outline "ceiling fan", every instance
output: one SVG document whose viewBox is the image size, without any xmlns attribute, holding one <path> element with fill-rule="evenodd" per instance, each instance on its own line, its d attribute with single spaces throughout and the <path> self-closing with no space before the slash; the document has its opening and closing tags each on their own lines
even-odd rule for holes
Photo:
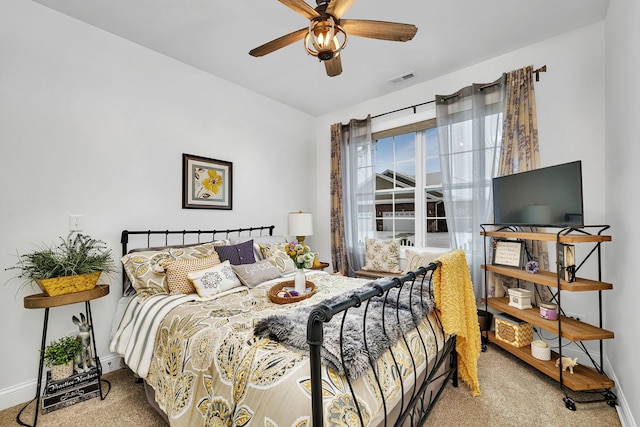
<svg viewBox="0 0 640 427">
<path fill-rule="evenodd" d="M 345 47 L 348 35 L 384 40 L 405 42 L 412 39 L 418 30 L 416 26 L 409 24 L 370 20 L 341 19 L 342 15 L 356 0 L 316 0 L 317 5 L 314 9 L 302 0 L 278 0 L 283 4 L 311 21 L 309 26 L 298 30 L 266 43 L 250 51 L 249 54 L 255 57 L 263 56 L 303 39 L 308 53 L 316 57 L 325 64 L 327 75 L 332 77 L 341 74 L 342 68 L 340 56 L 341 50 Z"/>
</svg>

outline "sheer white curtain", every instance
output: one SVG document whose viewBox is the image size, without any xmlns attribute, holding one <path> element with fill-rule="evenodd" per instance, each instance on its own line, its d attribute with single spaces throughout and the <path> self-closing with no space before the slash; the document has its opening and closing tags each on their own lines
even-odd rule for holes
<svg viewBox="0 0 640 427">
<path fill-rule="evenodd" d="M 376 229 L 375 220 L 375 175 L 371 134 L 371 119 L 369 115 L 367 118 L 362 120 L 352 119 L 342 132 L 342 158 L 343 168 L 346 172 L 343 176 L 343 208 L 345 228 L 345 250 L 350 276 L 365 265 L 365 237 L 373 237 Z"/>
<path fill-rule="evenodd" d="M 473 84 L 453 94 L 436 96 L 436 111 L 442 175 L 443 194 L 452 249 L 461 249 L 465 251 L 470 268 L 476 298 L 482 298 L 484 274 L 479 266 L 484 262 L 483 239 L 480 235 L 480 225 L 493 222 L 492 196 L 492 178 L 497 176 L 499 162 L 503 123 L 503 111 L 505 96 L 505 75 L 498 80 L 488 84 Z"/>
</svg>

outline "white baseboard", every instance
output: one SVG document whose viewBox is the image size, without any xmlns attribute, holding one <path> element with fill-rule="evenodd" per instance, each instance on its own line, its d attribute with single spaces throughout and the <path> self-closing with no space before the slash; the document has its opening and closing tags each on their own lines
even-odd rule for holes
<svg viewBox="0 0 640 427">
<path fill-rule="evenodd" d="M 613 391 L 617 397 L 617 401 L 616 410 L 618 413 L 621 423 L 622 427 L 637 427 L 636 423 L 631 412 L 628 402 L 625 397 L 623 391 L 619 387 L 615 387 Z M 604 358 L 604 368 L 607 375 L 611 379 L 616 383 L 614 384 L 619 384 L 616 375 L 607 358 Z"/>
<path fill-rule="evenodd" d="M 0 391 L 0 410 L 2 410 L 31 401 L 36 396 L 37 378 L 35 378 L 29 381 L 9 387 Z M 100 357 L 103 370 L 103 374 L 120 369 L 121 367 L 121 357 L 116 354 L 112 354 L 105 357 Z"/>
</svg>

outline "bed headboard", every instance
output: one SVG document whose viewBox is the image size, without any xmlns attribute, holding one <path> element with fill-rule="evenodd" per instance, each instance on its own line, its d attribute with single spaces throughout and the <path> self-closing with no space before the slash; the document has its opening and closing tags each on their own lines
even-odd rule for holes
<svg viewBox="0 0 640 427">
<path fill-rule="evenodd" d="M 275 225 L 242 228 L 205 230 L 143 230 L 137 231 L 123 230 L 121 234 L 122 256 L 123 256 L 133 249 L 160 247 L 194 245 L 211 242 L 222 239 L 229 239 L 233 237 L 250 236 L 272 236 Z M 122 279 L 123 293 L 126 292 L 128 279 L 124 268 L 122 274 Z"/>
</svg>

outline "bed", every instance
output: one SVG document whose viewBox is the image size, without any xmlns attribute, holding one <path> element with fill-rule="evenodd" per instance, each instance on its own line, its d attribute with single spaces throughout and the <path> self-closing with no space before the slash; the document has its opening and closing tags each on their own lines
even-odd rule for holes
<svg viewBox="0 0 640 427">
<path fill-rule="evenodd" d="M 274 303 L 268 291 L 274 286 L 292 280 L 292 274 L 275 255 L 258 260 L 264 251 L 280 245 L 285 237 L 275 235 L 273 225 L 225 230 L 127 231 L 122 232 L 123 268 L 123 295 L 114 318 L 110 347 L 145 384 L 148 400 L 172 426 L 224 425 L 251 426 L 421 426 L 448 382 L 458 387 L 458 376 L 468 384 L 472 394 L 479 394 L 475 362 L 481 345 L 474 301 L 471 309 L 466 288 L 472 289 L 467 269 L 453 268 L 456 251 L 403 276 L 375 280 L 352 278 L 317 270 L 306 270 L 306 279 L 316 287 L 313 296 L 291 304 Z M 197 265 L 214 251 L 222 255 L 217 268 L 230 261 L 241 285 L 223 288 L 213 297 L 196 293 L 166 292 L 166 282 L 171 282 L 171 268 L 163 272 L 153 263 L 169 258 L 169 264 L 189 252 Z M 280 274 L 263 274 L 260 269 L 270 262 Z M 155 278 L 135 286 L 145 274 Z"/>
</svg>

